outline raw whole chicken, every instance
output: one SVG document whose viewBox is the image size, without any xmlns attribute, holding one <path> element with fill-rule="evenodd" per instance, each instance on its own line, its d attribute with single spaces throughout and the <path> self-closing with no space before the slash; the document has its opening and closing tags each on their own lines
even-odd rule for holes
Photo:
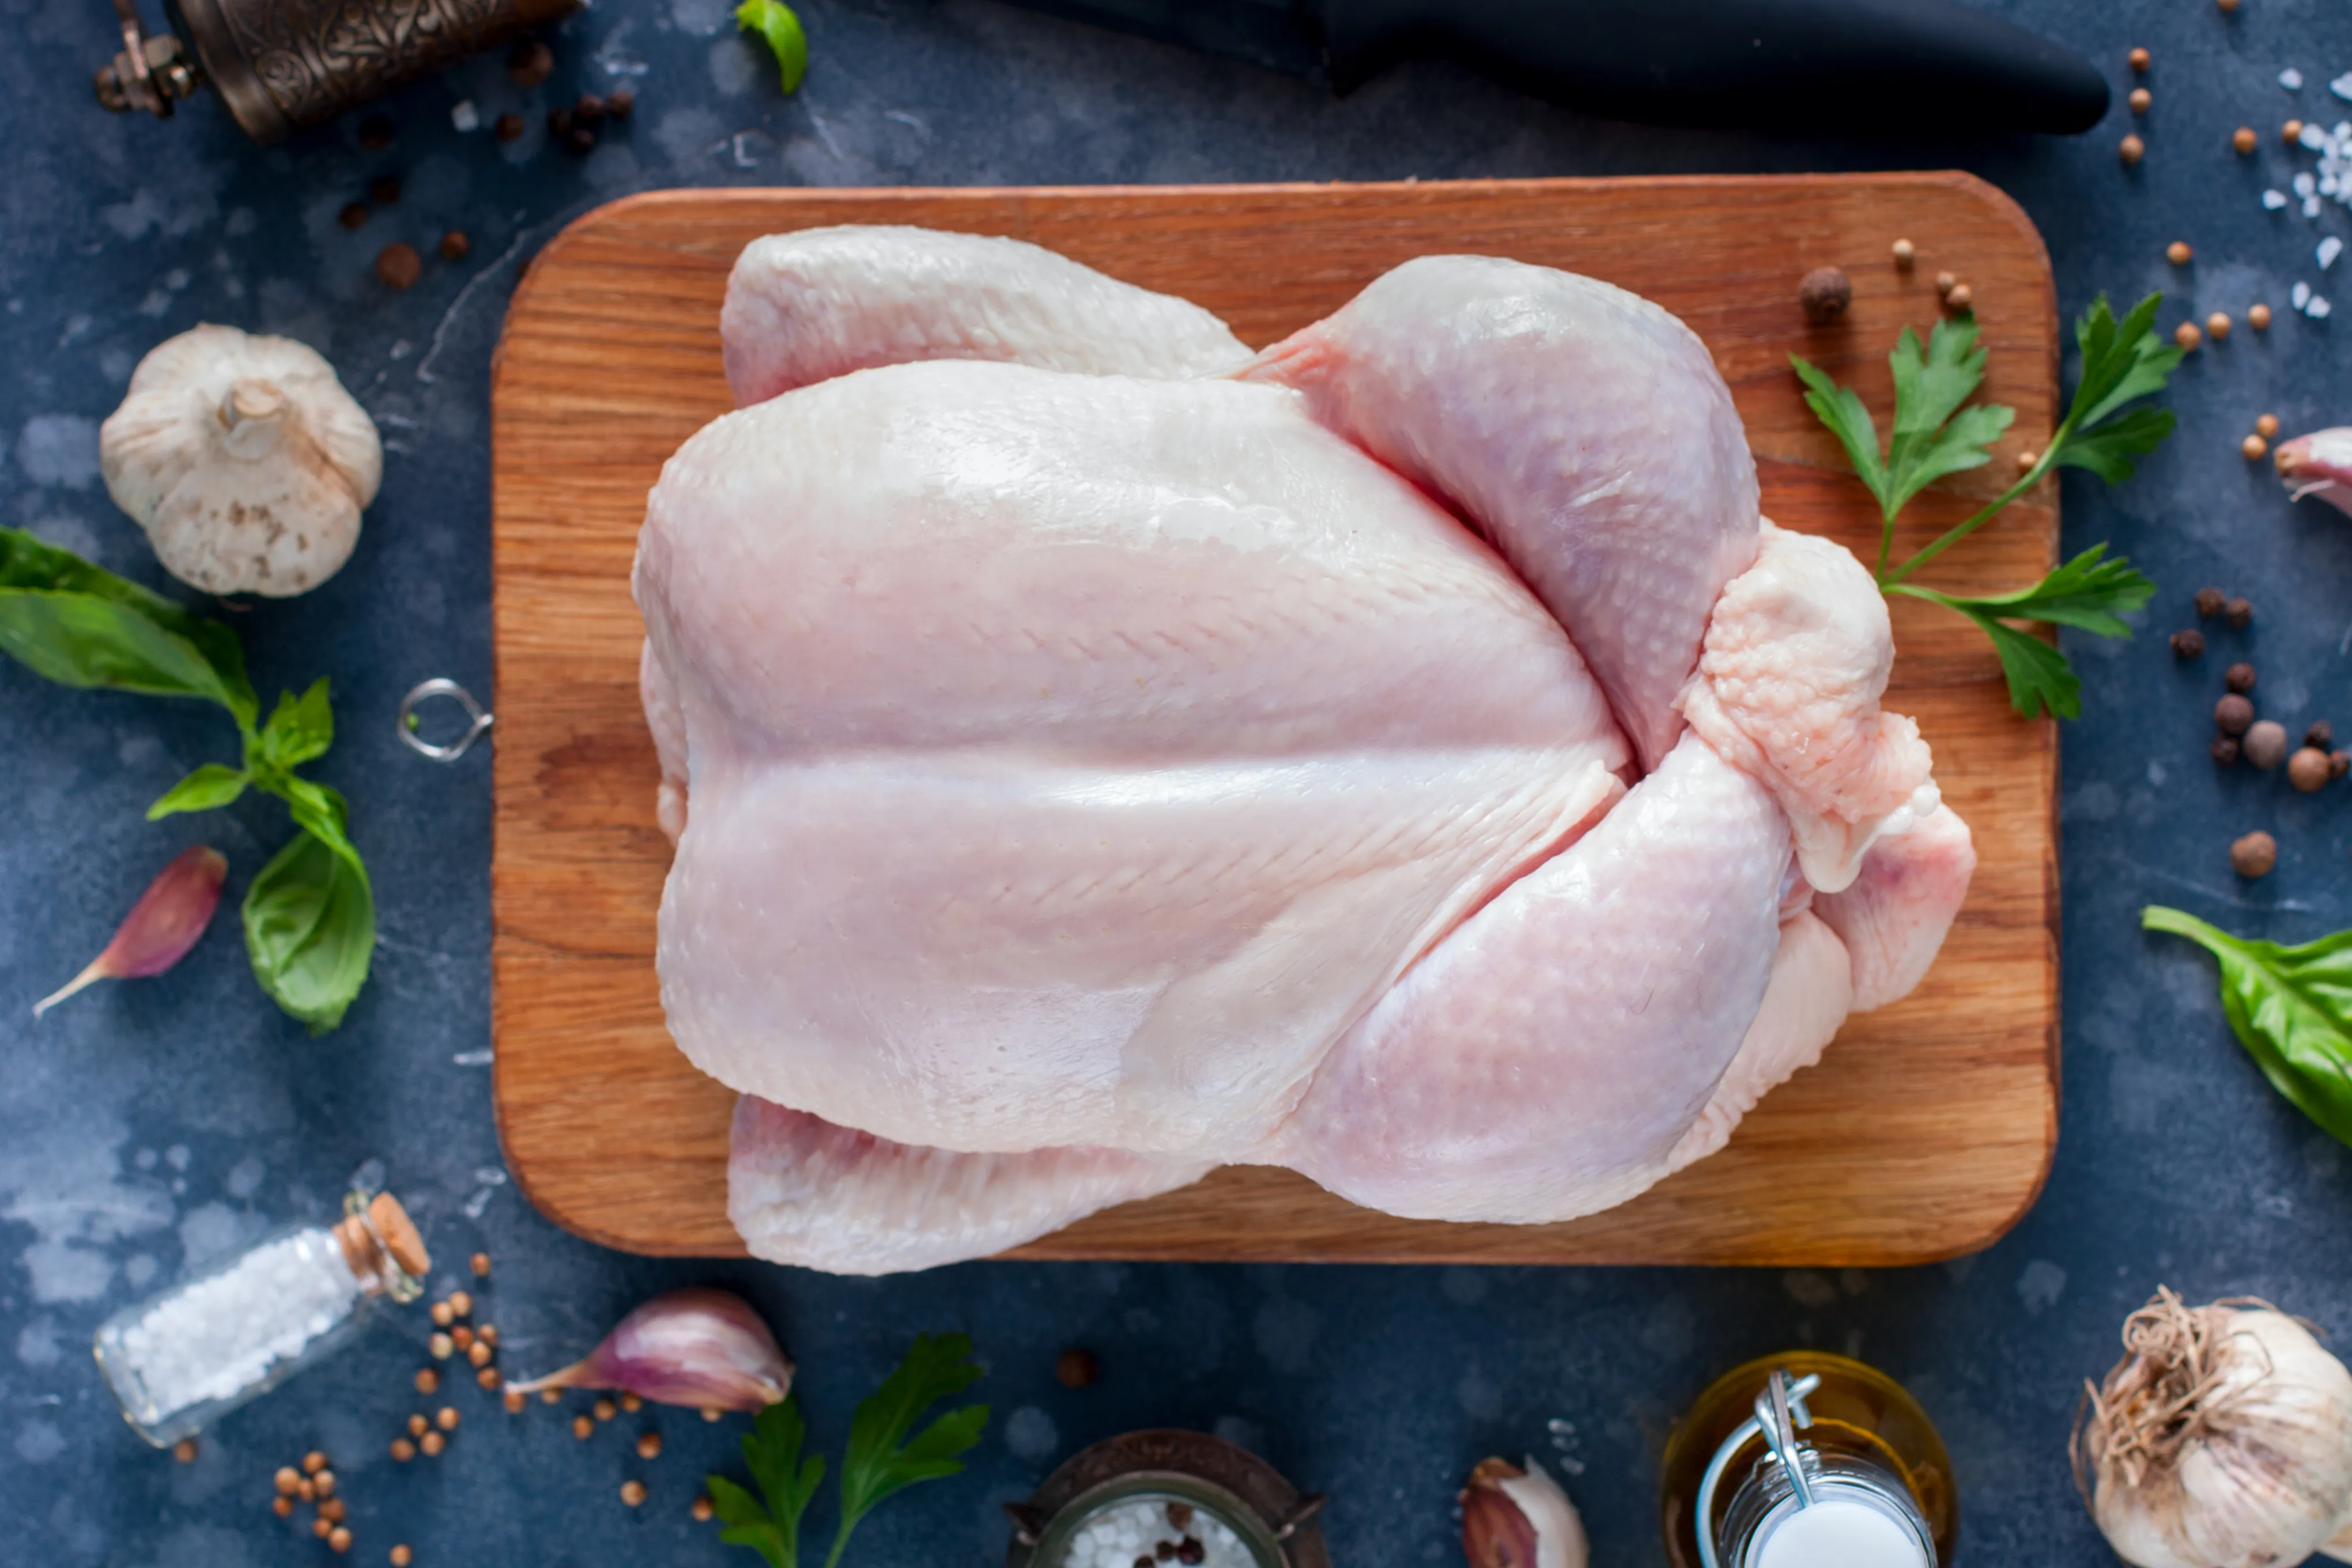
<svg viewBox="0 0 2352 1568">
<path fill-rule="evenodd" d="M 676 854 L 660 908 L 658 968 L 670 1031 L 694 1063 L 738 1091 L 730 1212 L 755 1255 L 845 1273 L 883 1273 L 985 1255 L 1232 1162 L 1290 1166 L 1352 1201 L 1412 1218 L 1538 1223 L 1613 1206 L 1720 1145 L 1759 1096 L 1817 1057 L 1848 1012 L 1899 998 L 1926 972 L 1967 889 L 1974 855 L 1912 722 L 1880 709 L 1893 648 L 1882 596 L 1847 551 L 1760 519 L 1755 470 L 1728 393 L 1697 338 L 1658 307 L 1596 280 L 1488 257 L 1430 256 L 1395 268 L 1331 317 L 1255 356 L 1208 313 L 1017 242 L 896 228 L 835 228 L 759 240 L 736 266 L 721 326 L 738 408 L 685 444 L 651 493 L 634 583 L 648 632 L 641 676 Z"/>
</svg>

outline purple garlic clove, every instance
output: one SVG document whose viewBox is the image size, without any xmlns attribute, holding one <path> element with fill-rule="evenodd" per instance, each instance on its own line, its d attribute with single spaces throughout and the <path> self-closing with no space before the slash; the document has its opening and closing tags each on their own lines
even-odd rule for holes
<svg viewBox="0 0 2352 1568">
<path fill-rule="evenodd" d="M 99 979 L 151 977 L 170 969 L 194 946 L 209 925 L 218 903 L 227 867 L 226 858 L 207 846 L 195 845 L 181 852 L 152 880 L 100 956 L 66 986 L 37 1004 L 32 1010 L 36 1017 Z"/>
<path fill-rule="evenodd" d="M 1559 1484 L 1530 1456 L 1524 1469 L 1498 1458 L 1485 1458 L 1475 1468 L 1458 1498 L 1463 1512 L 1462 1542 L 1470 1568 L 1587 1568 L 1590 1549 L 1579 1515 Z"/>
<path fill-rule="evenodd" d="M 757 1312 L 738 1295 L 716 1288 L 698 1287 L 671 1291 L 645 1302 L 625 1317 L 587 1358 L 544 1377 L 507 1386 L 525 1395 L 544 1388 L 575 1387 L 617 1389 L 656 1402 L 704 1409 L 754 1412 L 782 1400 L 790 1391 L 794 1369 Z"/>
<path fill-rule="evenodd" d="M 2323 430 L 2290 440 L 2277 447 L 2273 461 L 2294 500 L 2315 495 L 2352 514 L 2352 425 Z"/>
</svg>

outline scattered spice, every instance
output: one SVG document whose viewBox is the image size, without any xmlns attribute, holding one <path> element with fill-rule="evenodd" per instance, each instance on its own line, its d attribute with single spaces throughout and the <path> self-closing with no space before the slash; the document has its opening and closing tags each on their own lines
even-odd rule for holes
<svg viewBox="0 0 2352 1568">
<path fill-rule="evenodd" d="M 2303 746 L 2326 751 L 2331 747 L 2333 743 L 2332 725 L 2325 719 L 2315 721 L 2308 727 L 2303 740 Z"/>
<path fill-rule="evenodd" d="M 314 1477 L 320 1471 L 326 1469 L 330 1462 L 328 1456 L 321 1451 L 312 1450 L 305 1455 L 301 1462 L 301 1468 L 306 1474 Z"/>
<path fill-rule="evenodd" d="M 1055 1377 L 1064 1386 L 1073 1389 L 1083 1389 L 1093 1385 L 1099 1379 L 1100 1370 L 1098 1360 L 1093 1353 L 1082 1347 L 1071 1347 L 1059 1354 L 1055 1365 Z"/>
<path fill-rule="evenodd" d="M 2242 456 L 2250 461 L 2259 460 L 2268 453 L 2268 444 L 2259 434 L 2250 434 L 2242 440 L 2241 446 Z"/>
<path fill-rule="evenodd" d="M 2227 735 L 2216 735 L 2209 747 L 2210 754 L 2216 764 L 2226 767 L 2234 765 L 2240 760 L 2241 746 L 2237 738 Z"/>
<path fill-rule="evenodd" d="M 2174 632 L 2169 639 L 2171 648 L 2177 657 L 2183 659 L 2194 659 L 2201 656 L 2205 651 L 2205 640 L 2200 631 L 2191 628 Z"/>
<path fill-rule="evenodd" d="M 279 1518 L 289 1518 L 294 1511 L 295 1503 L 294 1499 L 288 1496 L 281 1496 L 272 1499 L 272 1510 Z"/>
<path fill-rule="evenodd" d="M 2210 618 L 2221 615 L 2225 609 L 2227 601 L 2221 591 L 2217 588 L 2207 587 L 2197 591 L 2194 600 L 2196 612 L 2202 618 Z"/>
<path fill-rule="evenodd" d="M 2209 314 L 2204 325 L 2207 334 L 2216 341 L 2224 340 L 2229 337 L 2232 327 L 2231 319 L 2226 312 L 2216 311 Z"/>
<path fill-rule="evenodd" d="M 391 1548 L 388 1557 L 391 1568 L 410 1568 L 414 1559 L 412 1550 L 406 1543 L 396 1543 Z"/>
<path fill-rule="evenodd" d="M 508 68 L 509 78 L 516 86 L 528 89 L 542 85 L 553 73 L 554 60 L 551 49 L 541 40 L 529 39 L 516 46 L 509 55 Z"/>
<path fill-rule="evenodd" d="M 479 1342 L 495 1349 L 499 1342 L 499 1332 L 494 1325 L 484 1324 L 475 1331 L 477 1338 Z"/>
<path fill-rule="evenodd" d="M 2193 259 L 2193 250 L 2186 241 L 2176 240 L 2167 246 L 2166 256 L 2168 262 L 2175 267 L 2186 266 Z"/>
<path fill-rule="evenodd" d="M 453 1292 L 446 1300 L 456 1316 L 462 1318 L 470 1316 L 474 1306 L 473 1299 L 469 1292 L 461 1290 Z"/>
<path fill-rule="evenodd" d="M 650 1460 L 659 1456 L 662 1448 L 662 1439 L 657 1432 L 647 1431 L 640 1435 L 636 1440 L 635 1450 L 640 1458 Z"/>
<path fill-rule="evenodd" d="M 334 1527 L 332 1522 L 322 1517 L 315 1518 L 312 1522 L 312 1531 L 315 1536 L 322 1540 L 330 1536 Z"/>
<path fill-rule="evenodd" d="M 1907 238 L 1899 237 L 1892 243 L 1891 251 L 1894 263 L 1898 269 L 1907 271 L 1913 267 L 1916 253 L 1915 244 Z"/>
<path fill-rule="evenodd" d="M 593 92 L 583 92 L 575 101 L 572 110 L 576 123 L 593 125 L 603 121 L 606 112 L 606 99 Z"/>
<path fill-rule="evenodd" d="M 299 1490 L 301 1479 L 298 1471 L 291 1467 L 281 1467 L 276 1473 L 274 1479 L 275 1489 L 281 1497 L 292 1498 Z"/>
<path fill-rule="evenodd" d="M 502 1378 L 499 1369 L 494 1366 L 484 1365 L 476 1374 L 478 1385 L 488 1391 L 497 1392 L 501 1385 Z"/>
<path fill-rule="evenodd" d="M 194 1437 L 180 1438 L 173 1446 L 172 1452 L 176 1461 L 184 1464 L 193 1462 L 198 1456 L 198 1445 Z"/>
<path fill-rule="evenodd" d="M 1972 309 L 1972 291 L 1967 284 L 1958 284 L 1944 296 L 1944 305 L 1954 313 L 1967 312 Z"/>
<path fill-rule="evenodd" d="M 1851 304 L 1853 291 L 1850 279 L 1843 270 L 1833 266 L 1811 269 L 1801 280 L 1800 303 L 1807 321 L 1816 326 L 1828 325 L 1842 318 Z"/>
<path fill-rule="evenodd" d="M 715 1510 L 710 1499 L 706 1495 L 698 1495 L 692 1501 L 689 1511 L 691 1516 L 697 1522 L 708 1522 L 714 1515 Z"/>
<path fill-rule="evenodd" d="M 447 1328 L 454 1322 L 455 1311 L 449 1302 L 445 1300 L 433 1303 L 429 1309 L 429 1315 L 433 1322 L 442 1328 Z"/>
<path fill-rule="evenodd" d="M 376 259 L 375 269 L 379 279 L 385 287 L 396 290 L 404 290 L 417 283 L 422 274 L 422 260 L 415 248 L 404 242 L 396 242 L 383 247 Z"/>
<path fill-rule="evenodd" d="M 300 1481 L 298 1494 L 300 1500 L 306 1502 L 314 1501 L 316 1495 L 312 1481 L 308 1477 Z"/>
<path fill-rule="evenodd" d="M 2291 785 L 2300 792 L 2315 792 L 2330 781 L 2335 775 L 2329 754 L 2324 749 L 2306 745 L 2294 752 L 2288 763 L 2287 776 Z"/>
<path fill-rule="evenodd" d="M 525 126 L 523 120 L 519 114 L 509 112 L 499 115 L 493 125 L 493 136 L 500 142 L 511 142 L 520 140 L 524 133 Z"/>
<path fill-rule="evenodd" d="M 387 175 L 376 177 L 370 184 L 370 200 L 380 205 L 394 204 L 400 200 L 403 189 L 401 180 L 395 176 Z"/>
<path fill-rule="evenodd" d="M 2118 152 L 2121 162 L 2127 166 L 2135 165 L 2142 161 L 2146 150 L 2144 141 L 2137 134 L 2126 134 L 2118 144 Z"/>
<path fill-rule="evenodd" d="M 341 1522 L 347 1514 L 347 1509 L 343 1500 L 337 1498 L 328 1498 L 319 1504 L 319 1514 L 331 1522 Z"/>
<path fill-rule="evenodd" d="M 352 1532 L 347 1528 L 337 1524 L 327 1536 L 329 1547 L 338 1553 L 348 1552 L 353 1542 Z"/>
<path fill-rule="evenodd" d="M 2252 154 L 2258 147 L 2258 136 L 2250 127 L 2241 127 L 2234 131 L 2231 140 L 2234 150 L 2242 155 Z"/>
<path fill-rule="evenodd" d="M 469 1363 L 478 1369 L 486 1368 L 490 1361 L 492 1353 L 489 1345 L 476 1339 L 467 1348 L 467 1354 Z"/>
<path fill-rule="evenodd" d="M 2143 47 L 2131 48 L 2127 57 L 2127 61 L 2132 70 L 2144 73 L 2149 68 L 2150 61 L 2149 50 Z"/>
<path fill-rule="evenodd" d="M 575 1417 L 572 1424 L 572 1430 L 576 1437 L 584 1440 L 592 1436 L 595 1428 L 595 1423 L 587 1416 L 583 1415 Z"/>
<path fill-rule="evenodd" d="M 453 1406 L 445 1406 L 436 1413 L 436 1421 L 438 1427 L 445 1431 L 455 1430 L 461 1421 L 459 1412 Z"/>
<path fill-rule="evenodd" d="M 2127 102 L 2131 111 L 2137 114 L 2145 114 L 2148 110 L 2152 101 L 2152 95 L 2146 87 L 2139 87 L 2132 89 L 2127 98 Z"/>
<path fill-rule="evenodd" d="M 2266 875 L 2276 866 L 2277 846 L 2272 835 L 2264 831 L 2257 831 L 2244 835 L 2232 842 L 2230 852 L 2230 860 L 2233 871 L 2240 876 L 2253 879 Z"/>
<path fill-rule="evenodd" d="M 519 1391 L 509 1390 L 505 1393 L 503 1399 L 504 1407 L 509 1414 L 519 1415 L 526 1409 L 528 1401 L 525 1396 Z"/>
<path fill-rule="evenodd" d="M 417 1442 L 422 1453 L 428 1457 L 438 1457 L 446 1448 L 446 1438 L 439 1430 L 428 1430 Z"/>
<path fill-rule="evenodd" d="M 634 1508 L 640 1506 L 646 1500 L 647 1490 L 642 1481 L 631 1479 L 623 1483 L 620 1491 L 621 1500 L 627 1506 Z"/>
<path fill-rule="evenodd" d="M 414 1459 L 417 1451 L 415 1445 L 406 1436 L 394 1438 L 389 1448 L 390 1457 L 396 1462 L 404 1464 Z"/>
<path fill-rule="evenodd" d="M 435 1333 L 428 1341 L 428 1352 L 437 1360 L 447 1360 L 454 1353 L 454 1342 L 450 1334 L 444 1333 Z"/>
<path fill-rule="evenodd" d="M 2272 321 L 2272 311 L 2266 304 L 2257 303 L 2248 308 L 2247 318 L 2250 325 L 2257 330 L 2266 330 Z"/>
<path fill-rule="evenodd" d="M 459 1322 L 451 1328 L 448 1337 L 456 1350 L 470 1352 L 475 1343 L 475 1333 L 471 1327 Z M 477 1360 L 476 1364 L 481 1364 Z"/>
<path fill-rule="evenodd" d="M 2021 450 L 2016 456 L 2016 466 L 2019 473 L 2023 474 L 2030 473 L 2039 464 L 2040 455 L 2031 450 Z"/>
<path fill-rule="evenodd" d="M 471 1270 L 477 1278 L 487 1278 L 490 1273 L 492 1265 L 490 1256 L 486 1252 L 477 1251 L 469 1260 Z M 462 243 L 464 235 L 457 236 Z M 459 254 L 463 254 L 462 246 Z"/>
<path fill-rule="evenodd" d="M 2241 738 L 2242 754 L 2245 761 L 2264 771 L 2276 767 L 2285 760 L 2288 750 L 2288 737 L 2283 725 L 2274 720 L 2261 720 L 2252 725 Z"/>
<path fill-rule="evenodd" d="M 608 1398 L 600 1398 L 592 1406 L 592 1412 L 596 1421 L 601 1423 L 611 1420 L 617 1413 L 617 1407 L 614 1402 Z"/>
<path fill-rule="evenodd" d="M 389 149 L 394 138 L 394 124 L 389 118 L 380 113 L 363 120 L 358 131 L 358 139 L 361 146 L 367 151 L 379 152 Z"/>
<path fill-rule="evenodd" d="M 438 243 L 438 252 L 445 260 L 455 262 L 464 259 L 470 252 L 470 240 L 463 231 L 453 230 L 445 233 Z M 487 1259 L 478 1253 L 477 1258 L 487 1266 Z"/>
<path fill-rule="evenodd" d="M 635 101 L 633 90 L 622 87 L 608 94 L 605 100 L 608 115 L 616 120 L 626 120 L 633 111 Z"/>
<path fill-rule="evenodd" d="M 431 1424 L 428 1418 L 421 1414 L 411 1414 L 406 1423 L 408 1431 L 412 1436 L 422 1437 L 430 1428 Z"/>
<path fill-rule="evenodd" d="M 2228 601 L 2224 612 L 2227 623 L 2233 629 L 2242 629 L 2250 624 L 2253 617 L 2253 612 L 2250 601 L 2242 597 L 2232 597 Z"/>
<path fill-rule="evenodd" d="M 368 207 L 362 203 L 353 202 L 341 208 L 338 215 L 338 222 L 343 229 L 355 231 L 366 224 L 370 215 Z"/>
<path fill-rule="evenodd" d="M 2256 432 L 2266 438 L 2274 437 L 2280 427 L 2280 422 L 2274 414 L 2266 413 L 2260 415 L 2255 423 Z"/>
<path fill-rule="evenodd" d="M 2298 119 L 2289 118 L 2282 127 L 2283 141 L 2289 145 L 2298 145 L 2305 124 Z"/>
<path fill-rule="evenodd" d="M 331 1469 L 322 1469 L 311 1479 L 317 1498 L 324 1499 L 332 1497 L 337 1484 L 336 1478 Z"/>
<path fill-rule="evenodd" d="M 2218 700 L 2214 712 L 2215 727 L 2224 736 L 2243 737 L 2254 723 L 2254 710 L 2250 699 L 2232 692 Z"/>
<path fill-rule="evenodd" d="M 1955 275 L 1948 271 L 1943 271 L 1937 274 L 1934 282 L 1939 296 L 1948 296 L 1957 285 L 1958 280 Z"/>
<path fill-rule="evenodd" d="M 704 1422 L 714 1424 L 724 1418 L 725 1411 L 716 1406 L 706 1406 L 701 1409 L 700 1413 Z"/>
<path fill-rule="evenodd" d="M 625 1413 L 635 1413 L 642 1409 L 644 1402 L 642 1396 L 632 1391 L 624 1391 L 619 1397 L 620 1409 Z"/>
<path fill-rule="evenodd" d="M 538 1391 L 542 1403 L 549 1405 L 554 1405 L 561 1402 L 562 1391 L 555 1387 L 547 1387 Z"/>
<path fill-rule="evenodd" d="M 2184 321 L 2177 327 L 2174 335 L 2175 342 L 2183 352 L 2194 351 L 2200 347 L 2203 335 L 2196 323 Z"/>
<path fill-rule="evenodd" d="M 2232 664 L 2225 670 L 2224 682 L 2226 689 L 2231 693 L 2243 694 L 2251 692 L 2258 683 L 2258 670 L 2249 662 L 2239 661 Z"/>
<path fill-rule="evenodd" d="M 2218 7 L 2224 15 L 2233 14 L 2239 7 L 2241 0 L 2216 0 Z"/>
</svg>

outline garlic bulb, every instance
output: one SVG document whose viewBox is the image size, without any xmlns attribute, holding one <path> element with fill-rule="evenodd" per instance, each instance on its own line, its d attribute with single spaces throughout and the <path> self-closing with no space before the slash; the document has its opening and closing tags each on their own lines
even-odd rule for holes
<svg viewBox="0 0 2352 1568">
<path fill-rule="evenodd" d="M 2301 1562 L 2352 1524 L 2352 1375 L 2297 1321 L 2260 1302 L 2224 1301 L 2191 1310 L 2167 1288 L 2127 1320 L 2122 1334 L 2127 1355 L 2089 1396 L 2073 1443 L 2076 1473 L 2096 1522 L 2118 1555 L 2141 1568 L 2284 1568 Z"/>
<path fill-rule="evenodd" d="M 163 566 L 183 582 L 209 591 L 284 597 L 307 591 L 334 574 L 349 558 L 359 536 L 362 509 L 374 498 L 382 476 L 382 448 L 375 426 L 320 354 L 295 340 L 205 324 L 165 341 L 142 360 L 124 402 L 100 429 L 100 465 L 110 496 L 146 531 Z"/>
<path fill-rule="evenodd" d="M 1475 1467 L 1458 1499 L 1463 1510 L 1462 1542 L 1469 1568 L 1587 1568 L 1590 1553 L 1580 1518 L 1562 1489 L 1531 1456 L 1524 1469 L 1498 1458 L 1488 1458 Z"/>
</svg>

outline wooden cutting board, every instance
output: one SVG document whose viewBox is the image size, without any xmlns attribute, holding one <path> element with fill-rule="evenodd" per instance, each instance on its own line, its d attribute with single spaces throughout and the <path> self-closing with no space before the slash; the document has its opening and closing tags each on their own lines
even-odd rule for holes
<svg viewBox="0 0 2352 1568">
<path fill-rule="evenodd" d="M 1885 357 L 1902 324 L 1932 325 L 1939 271 L 1968 282 L 1990 355 L 1988 395 L 2019 410 L 1995 463 L 1913 506 L 1904 549 L 1965 516 L 2051 428 L 2058 355 L 2053 289 L 2043 246 L 2019 207 L 1964 173 L 1915 174 L 1118 189 L 677 191 L 637 196 L 588 214 L 546 246 L 516 291 L 494 370 L 494 615 L 497 674 L 493 908 L 497 1106 L 510 1172 L 542 1213 L 591 1240 L 646 1254 L 740 1255 L 724 1207 L 731 1093 L 691 1067 L 666 1033 L 655 972 L 656 914 L 670 852 L 655 821 L 656 758 L 635 694 L 641 626 L 627 581 L 646 493 L 677 444 L 729 405 L 717 327 L 729 267 L 746 241 L 773 231 L 841 223 L 906 224 L 1017 236 L 1214 310 L 1258 346 L 1331 311 L 1381 270 L 1426 252 L 1486 252 L 1605 277 L 1664 304 L 1701 334 L 1732 388 L 1760 465 L 1766 512 L 1782 524 L 1875 549 L 1875 507 L 1802 403 L 1785 356 L 1800 350 L 1859 389 L 1884 425 L 1892 393 Z M 1944 796 L 1972 825 L 1981 862 L 1967 904 L 1927 982 L 1904 1003 L 1851 1020 L 1823 1058 L 1750 1113 L 1727 1148 L 1620 1208 L 1568 1224 L 1529 1228 L 1412 1222 L 1353 1207 L 1287 1171 L 1228 1167 L 1191 1188 L 1098 1214 L 1013 1254 L 1031 1258 L 1885 1265 L 1927 1260 L 1987 1246 L 2033 1202 L 2055 1145 L 2058 1060 L 2053 725 L 2013 717 L 1988 643 L 1957 616 L 1898 598 L 1892 707 L 1916 716 L 1935 748 Z M 1982 591 L 2027 583 L 2053 561 L 2057 496 L 2047 485 L 1927 574 L 1935 585 Z M 1809 329 L 1796 302 L 1801 274 L 1831 264 L 1852 275 L 1854 301 L 1843 325 Z M 1915 270 L 1890 264 L 1898 235 L 1917 246 Z"/>
</svg>

